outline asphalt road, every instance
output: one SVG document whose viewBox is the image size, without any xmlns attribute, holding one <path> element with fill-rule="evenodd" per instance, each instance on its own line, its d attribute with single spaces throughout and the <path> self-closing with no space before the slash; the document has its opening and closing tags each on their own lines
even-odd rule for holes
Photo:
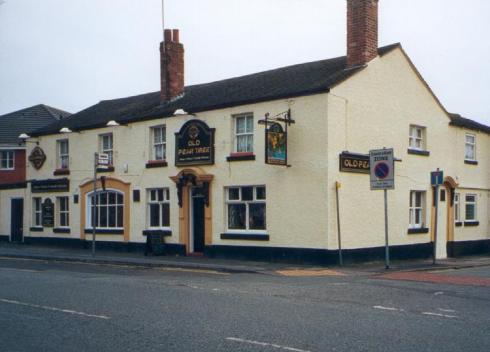
<svg viewBox="0 0 490 352">
<path fill-rule="evenodd" d="M 173 269 L 169 270 L 36 261 L 0 258 L 0 351 L 254 351 L 258 352 L 388 351 L 490 351 L 490 286 L 481 285 L 393 280 L 352 272 L 344 276 L 299 277 L 252 274 L 231 274 Z M 490 266 L 459 271 L 448 271 L 435 274 L 453 277 L 490 278 Z"/>
</svg>

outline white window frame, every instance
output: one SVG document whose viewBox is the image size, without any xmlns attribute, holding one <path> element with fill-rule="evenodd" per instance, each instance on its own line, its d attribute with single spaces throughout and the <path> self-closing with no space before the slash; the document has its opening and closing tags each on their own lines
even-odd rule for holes
<svg viewBox="0 0 490 352">
<path fill-rule="evenodd" d="M 62 196 L 60 197 L 56 197 L 56 215 L 57 227 L 62 228 L 69 228 L 70 226 L 70 217 L 69 210 L 70 206 L 69 204 L 70 198 L 67 196 Z M 66 216 L 66 224 L 61 226 L 61 222 L 62 216 Z M 62 209 L 62 202 L 63 202 L 66 201 L 66 209 Z"/>
<path fill-rule="evenodd" d="M 475 161 L 477 160 L 476 155 L 476 135 L 471 133 L 465 133 L 465 160 L 470 161 Z M 472 158 L 468 156 L 467 149 L 469 146 L 472 150 L 473 156 Z M 472 138 L 473 139 L 472 143 L 471 141 L 468 141 L 468 137 Z"/>
<path fill-rule="evenodd" d="M 265 185 L 251 185 L 249 186 L 231 186 L 225 187 L 226 211 L 226 232 L 233 233 L 246 233 L 263 234 L 267 234 L 267 190 Z M 246 204 L 246 210 L 245 221 L 246 229 L 233 229 L 229 228 L 229 209 L 228 204 Z M 265 215 L 264 213 L 265 221 L 265 229 L 250 229 L 249 218 L 249 204 L 265 204 Z M 242 188 L 253 187 L 253 199 L 244 201 L 242 198 Z M 230 189 L 239 189 L 239 200 L 230 200 L 229 193 Z M 264 188 L 265 194 L 265 199 L 257 199 L 257 188 Z"/>
<path fill-rule="evenodd" d="M 478 220 L 477 208 L 478 210 L 477 203 L 478 195 L 476 194 L 465 194 L 465 222 L 477 222 Z M 473 219 L 469 219 L 468 216 L 467 208 L 470 204 L 470 206 L 472 205 L 474 209 L 473 208 L 474 217 Z M 474 197 L 474 201 L 468 201 L 468 197 Z"/>
<path fill-rule="evenodd" d="M 0 150 L 0 170 L 14 170 L 15 168 L 15 152 L 12 150 Z M 5 160 L 7 165 L 8 166 L 4 167 L 2 166 Z M 11 164 L 11 167 L 8 165 Z"/>
<path fill-rule="evenodd" d="M 409 229 L 418 229 L 425 228 L 426 210 L 425 212 L 426 206 L 426 192 L 418 190 L 410 190 L 409 209 Z M 420 205 L 416 205 L 417 194 L 421 194 Z M 419 210 L 420 214 L 420 223 L 416 223 L 416 214 Z"/>
<path fill-rule="evenodd" d="M 122 191 L 115 189 L 106 189 L 106 191 L 97 191 L 96 194 L 99 195 L 103 193 L 107 193 L 107 197 L 110 192 L 116 193 L 115 200 L 116 198 L 116 203 L 112 205 L 116 207 L 115 219 L 116 225 L 115 227 L 106 226 L 104 227 L 96 226 L 96 229 L 117 230 L 124 230 L 124 216 L 126 211 L 125 206 L 125 195 Z M 92 196 L 94 192 L 86 193 L 86 223 L 85 227 L 91 229 L 92 227 Z M 122 226 L 117 226 L 117 206 L 122 206 L 123 213 L 122 216 Z M 100 213 L 104 207 L 108 212 L 109 204 L 100 206 L 102 205 L 97 202 L 97 208 L 99 223 L 100 221 Z M 120 205 L 117 201 L 117 196 L 118 194 L 122 196 L 122 202 Z M 107 216 L 108 221 L 110 216 Z"/>
<path fill-rule="evenodd" d="M 159 126 L 155 126 L 150 128 L 151 133 L 151 160 L 155 160 L 164 161 L 166 160 L 166 127 L 165 125 L 161 125 Z M 161 135 L 162 137 L 160 141 L 156 141 L 155 138 L 155 131 L 157 130 L 161 130 Z M 157 158 L 157 148 L 159 148 L 160 146 L 163 150 L 163 157 L 161 158 Z"/>
<path fill-rule="evenodd" d="M 105 133 L 107 134 L 103 134 L 99 135 L 99 152 L 105 154 L 109 155 L 109 165 L 113 165 L 114 163 L 113 156 L 114 140 L 113 133 Z M 104 139 L 106 138 L 110 138 L 110 148 L 107 148 L 104 144 Z"/>
<path fill-rule="evenodd" d="M 42 198 L 40 197 L 33 197 L 32 200 L 32 227 L 42 227 Z M 39 220 L 39 221 L 36 220 L 40 219 Z"/>
<path fill-rule="evenodd" d="M 147 190 L 147 228 L 152 229 L 159 229 L 170 230 L 170 192 L 169 188 L 151 188 Z M 159 204 L 159 226 L 151 226 L 151 211 L 150 209 L 152 204 Z M 164 226 L 163 222 L 162 211 L 164 205 L 168 205 L 169 209 L 169 224 Z M 158 192 L 162 190 L 163 196 L 162 200 L 158 200 Z M 152 199 L 152 193 L 156 194 L 156 199 Z"/>
<path fill-rule="evenodd" d="M 454 204 L 453 202 L 454 210 L 454 221 L 457 222 L 461 222 L 461 194 L 459 193 L 455 193 L 454 196 Z"/>
<path fill-rule="evenodd" d="M 254 153 L 254 118 L 252 113 L 245 113 L 233 116 L 234 126 L 234 153 Z M 242 138 L 251 139 L 250 150 L 245 146 L 246 150 L 240 150 L 239 145 L 239 140 Z M 243 119 L 245 122 L 245 131 L 238 133 L 238 121 Z M 247 129 L 248 124 L 247 121 L 251 119 L 251 130 Z M 247 143 L 244 145 L 246 146 L 249 144 Z"/>
<path fill-rule="evenodd" d="M 426 128 L 422 126 L 414 125 L 410 125 L 409 130 L 409 149 L 416 150 L 426 150 Z M 417 146 L 417 141 L 419 141 L 421 146 Z M 420 136 L 418 135 L 418 131 L 420 131 Z"/>
<path fill-rule="evenodd" d="M 69 169 L 69 140 L 67 139 L 60 139 L 62 140 L 57 140 L 57 147 L 58 163 L 57 168 L 60 169 Z M 62 149 L 62 145 L 66 142 L 66 153 L 63 153 Z M 63 160 L 66 160 L 66 164 L 65 166 Z"/>
</svg>

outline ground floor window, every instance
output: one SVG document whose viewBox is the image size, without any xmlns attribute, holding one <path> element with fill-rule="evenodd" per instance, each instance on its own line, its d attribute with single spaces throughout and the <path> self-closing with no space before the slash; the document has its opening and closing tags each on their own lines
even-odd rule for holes
<svg viewBox="0 0 490 352">
<path fill-rule="evenodd" d="M 36 197 L 32 198 L 32 226 L 35 227 L 41 227 L 42 225 L 42 207 L 41 205 L 42 201 L 40 197 Z"/>
<path fill-rule="evenodd" d="M 265 186 L 245 186 L 243 187 L 230 187 L 226 189 L 227 209 L 228 214 L 227 219 L 227 226 L 228 230 L 266 230 L 266 190 Z"/>
<path fill-rule="evenodd" d="M 57 226 L 62 227 L 69 227 L 69 197 L 57 197 Z"/>
<path fill-rule="evenodd" d="M 476 221 L 477 219 L 476 213 L 477 205 L 477 195 L 475 194 L 466 194 L 465 199 L 465 220 L 468 221 Z"/>
<path fill-rule="evenodd" d="M 100 191 L 96 192 L 96 197 L 94 197 L 93 193 L 87 195 L 87 221 L 88 227 L 93 227 L 92 218 L 94 207 L 96 208 L 95 219 L 95 227 L 105 229 L 122 229 L 124 225 L 123 221 L 124 207 L 124 195 L 120 192 L 112 190 L 108 190 L 106 191 Z"/>
<path fill-rule="evenodd" d="M 425 191 L 410 191 L 410 199 L 409 222 L 409 228 L 423 228 L 425 221 Z"/>
<path fill-rule="evenodd" d="M 159 188 L 157 189 L 150 189 L 147 196 L 148 202 L 148 223 L 150 228 L 166 228 L 170 227 L 170 217 L 169 190 L 165 188 Z"/>
<path fill-rule="evenodd" d="M 455 193 L 454 198 L 454 218 L 455 222 L 459 222 L 461 221 L 461 217 L 460 200 L 460 195 L 459 193 Z"/>
</svg>

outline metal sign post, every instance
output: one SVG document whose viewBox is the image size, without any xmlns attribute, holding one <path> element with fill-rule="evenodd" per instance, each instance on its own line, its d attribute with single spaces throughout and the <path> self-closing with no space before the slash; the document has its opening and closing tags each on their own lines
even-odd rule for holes
<svg viewBox="0 0 490 352">
<path fill-rule="evenodd" d="M 341 231 L 340 218 L 339 197 L 339 190 L 341 187 L 341 183 L 337 181 L 335 185 L 336 189 L 336 202 L 337 218 L 338 238 L 338 245 L 339 265 L 342 266 L 343 264 L 342 252 L 341 239 Z"/>
<path fill-rule="evenodd" d="M 95 254 L 96 228 L 97 200 L 96 194 L 97 170 L 99 160 L 99 156 L 97 152 L 95 152 L 94 155 L 94 168 L 93 189 L 93 195 L 92 202 L 93 200 L 92 209 L 92 255 L 94 258 Z"/>
<path fill-rule="evenodd" d="M 370 151 L 370 178 L 371 190 L 384 190 L 384 204 L 385 226 L 385 264 L 386 270 L 390 268 L 389 236 L 388 233 L 388 211 L 387 190 L 394 189 L 394 153 L 393 149 L 386 149 L 374 150 Z"/>
<path fill-rule="evenodd" d="M 433 198 L 435 209 L 434 231 L 433 248 L 433 265 L 436 265 L 437 246 L 438 215 L 439 193 L 439 186 L 443 184 L 443 171 L 440 171 L 438 167 L 437 171 L 431 172 L 431 184 L 434 189 L 434 198 Z"/>
</svg>

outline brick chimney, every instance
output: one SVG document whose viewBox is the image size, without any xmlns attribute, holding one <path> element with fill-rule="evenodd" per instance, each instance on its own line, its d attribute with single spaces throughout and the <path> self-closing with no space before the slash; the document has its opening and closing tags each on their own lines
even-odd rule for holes
<svg viewBox="0 0 490 352">
<path fill-rule="evenodd" d="M 183 46 L 179 41 L 179 29 L 164 29 L 164 41 L 160 45 L 161 80 L 161 89 L 160 96 L 162 103 L 173 99 L 183 94 L 184 90 L 184 50 Z"/>
<path fill-rule="evenodd" d="M 350 67 L 366 64 L 378 55 L 378 0 L 347 0 L 347 66 Z"/>
</svg>

